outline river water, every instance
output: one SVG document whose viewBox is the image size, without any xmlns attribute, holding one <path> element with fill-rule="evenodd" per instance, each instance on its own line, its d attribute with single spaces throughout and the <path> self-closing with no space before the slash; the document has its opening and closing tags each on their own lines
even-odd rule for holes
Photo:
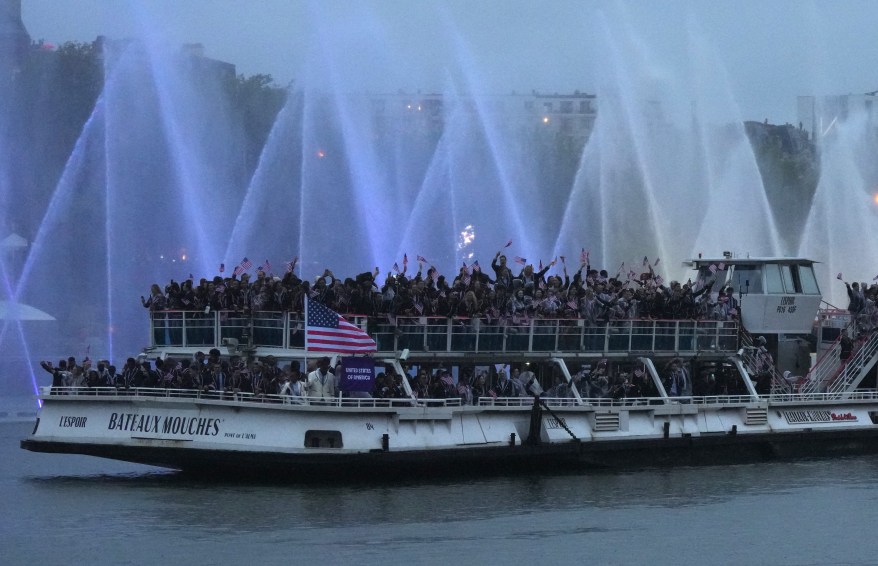
<svg viewBox="0 0 878 566">
<path fill-rule="evenodd" d="M 21 450 L 17 444 L 33 427 L 28 423 L 0 423 L 0 564 L 396 564 L 734 564 L 809 565 L 878 563 L 878 456 L 705 467 L 568 473 L 443 480 L 411 478 L 405 482 L 316 483 L 280 485 L 198 480 L 154 468 L 81 456 L 38 454 Z"/>
</svg>

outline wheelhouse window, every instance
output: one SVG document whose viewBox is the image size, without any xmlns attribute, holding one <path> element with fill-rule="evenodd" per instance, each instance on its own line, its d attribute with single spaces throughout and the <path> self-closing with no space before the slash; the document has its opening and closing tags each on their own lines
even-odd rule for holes
<svg viewBox="0 0 878 566">
<path fill-rule="evenodd" d="M 763 293 L 762 278 L 762 270 L 760 265 L 752 265 L 742 264 L 736 266 L 733 278 L 738 290 L 744 293 Z"/>
<path fill-rule="evenodd" d="M 773 294 L 781 294 L 794 292 L 786 289 L 786 287 L 783 275 L 783 269 L 785 266 L 774 264 L 768 264 L 763 267 L 765 273 L 766 293 Z"/>
<path fill-rule="evenodd" d="M 799 265 L 795 266 L 792 266 L 793 273 L 797 276 L 802 293 L 806 294 L 819 295 L 820 292 L 813 269 L 813 265 Z"/>
</svg>

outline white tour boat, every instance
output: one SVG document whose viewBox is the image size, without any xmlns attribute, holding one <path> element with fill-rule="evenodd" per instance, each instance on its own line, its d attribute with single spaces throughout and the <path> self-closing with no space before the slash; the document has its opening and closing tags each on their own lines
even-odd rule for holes
<svg viewBox="0 0 878 566">
<path fill-rule="evenodd" d="M 41 388 L 42 407 L 31 435 L 20 443 L 23 449 L 40 452 L 83 454 L 203 473 L 276 474 L 300 479 L 299 471 L 326 475 L 450 470 L 471 473 L 576 465 L 611 466 L 734 462 L 757 459 L 878 451 L 878 400 L 873 369 L 878 358 L 878 332 L 863 332 L 847 312 L 820 310 L 821 296 L 810 260 L 799 258 L 726 258 L 690 259 L 696 279 L 718 279 L 712 293 L 731 285 L 740 320 L 619 320 L 592 326 L 579 319 L 475 320 L 419 317 L 373 320 L 355 316 L 347 317 L 352 324 L 367 332 L 378 345 L 373 364 L 402 376 L 422 368 L 444 368 L 455 383 L 465 376 L 517 369 L 536 379 L 543 394 L 507 397 L 485 394 L 469 402 L 466 395 L 436 399 L 418 397 L 403 378 L 404 398 L 337 397 L 328 401 L 289 396 L 160 388 Z M 273 356 L 282 364 L 295 360 L 302 364 L 324 355 L 304 348 L 305 317 L 296 313 L 260 312 L 249 314 L 174 312 L 152 313 L 151 344 L 143 354 L 149 358 L 192 358 L 196 352 L 216 348 L 224 355 L 253 359 Z M 664 367 L 682 360 L 691 389 L 671 390 Z M 767 352 L 774 364 L 759 370 Z"/>
</svg>

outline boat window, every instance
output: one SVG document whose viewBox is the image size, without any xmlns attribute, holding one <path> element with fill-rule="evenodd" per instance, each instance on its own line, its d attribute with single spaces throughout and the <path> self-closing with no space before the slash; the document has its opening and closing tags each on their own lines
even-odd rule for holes
<svg viewBox="0 0 878 566">
<path fill-rule="evenodd" d="M 305 434 L 304 445 L 307 448 L 343 448 L 343 445 L 341 432 L 332 430 L 307 430 Z"/>
<path fill-rule="evenodd" d="M 784 292 L 788 294 L 801 293 L 801 288 L 798 284 L 798 278 L 793 276 L 790 265 L 780 265 L 781 275 L 782 275 Z"/>
<path fill-rule="evenodd" d="M 809 265 L 798 265 L 796 270 L 799 278 L 801 289 L 804 294 L 820 295 L 820 291 L 813 270 L 813 266 Z"/>
<path fill-rule="evenodd" d="M 743 264 L 735 266 L 734 279 L 737 289 L 742 293 L 763 293 L 762 280 L 762 273 L 761 266 L 757 265 L 749 265 Z"/>
<path fill-rule="evenodd" d="M 775 264 L 764 265 L 766 286 L 766 292 L 772 294 L 781 294 L 785 293 L 784 284 L 781 274 L 780 266 Z"/>
<path fill-rule="evenodd" d="M 799 266 L 795 265 L 790 265 L 785 273 L 786 281 L 791 281 L 796 293 L 802 293 L 802 286 L 801 279 L 799 275 Z"/>
</svg>

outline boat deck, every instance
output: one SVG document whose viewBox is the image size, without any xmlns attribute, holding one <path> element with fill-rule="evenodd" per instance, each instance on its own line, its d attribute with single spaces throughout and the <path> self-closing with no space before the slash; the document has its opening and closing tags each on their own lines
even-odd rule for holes
<svg viewBox="0 0 878 566">
<path fill-rule="evenodd" d="M 706 355 L 725 357 L 738 351 L 739 324 L 731 321 L 696 320 L 617 320 L 604 325 L 588 325 L 583 319 L 533 319 L 515 322 L 508 319 L 427 317 L 372 318 L 351 315 L 348 320 L 369 334 L 377 343 L 376 357 L 388 357 L 407 349 L 414 358 L 440 358 L 482 355 L 487 358 L 501 354 L 514 357 L 559 353 L 576 357 L 636 357 L 647 354 L 663 357 Z M 236 349 L 257 349 L 263 355 L 277 351 L 301 351 L 305 349 L 304 314 L 283 312 L 257 312 L 247 316 L 225 311 L 207 313 L 188 311 L 165 311 L 152 313 L 150 335 L 152 349 L 190 349 L 223 348 L 230 354 Z"/>
</svg>

